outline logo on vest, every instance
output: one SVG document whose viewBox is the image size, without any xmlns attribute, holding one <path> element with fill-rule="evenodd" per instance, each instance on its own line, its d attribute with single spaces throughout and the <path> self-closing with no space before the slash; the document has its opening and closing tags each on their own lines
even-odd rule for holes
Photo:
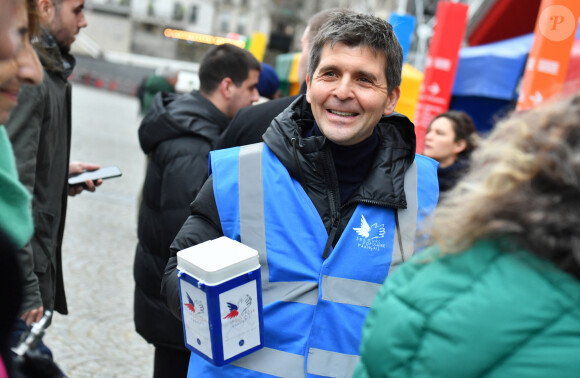
<svg viewBox="0 0 580 378">
<path fill-rule="evenodd" d="M 377 251 L 380 249 L 385 248 L 385 244 L 381 242 L 384 237 L 385 233 L 385 229 L 384 224 L 380 224 L 374 223 L 371 225 L 369 225 L 365 217 L 361 213 L 361 226 L 357 228 L 358 227 L 353 227 L 353 229 L 358 235 L 356 239 L 358 244 L 358 247 L 372 251 Z"/>
</svg>

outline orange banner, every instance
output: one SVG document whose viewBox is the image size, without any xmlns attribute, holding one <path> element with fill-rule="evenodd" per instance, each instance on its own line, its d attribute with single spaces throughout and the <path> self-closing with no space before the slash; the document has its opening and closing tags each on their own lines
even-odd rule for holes
<svg viewBox="0 0 580 378">
<path fill-rule="evenodd" d="M 427 128 L 435 116 L 448 110 L 453 85 L 459 57 L 459 52 L 467 24 L 468 5 L 442 1 L 438 3 L 436 14 L 436 22 L 429 46 L 423 82 L 420 89 L 419 100 L 416 107 L 414 120 L 417 145 L 416 150 L 418 154 L 422 152 Z"/>
<path fill-rule="evenodd" d="M 580 15 L 580 0 L 543 0 L 540 7 L 534 33 L 534 41 L 527 61 L 517 106 L 517 110 L 522 110 L 532 108 L 542 103 L 561 91 L 569 63 L 571 50 L 575 37 L 575 33 Z"/>
</svg>

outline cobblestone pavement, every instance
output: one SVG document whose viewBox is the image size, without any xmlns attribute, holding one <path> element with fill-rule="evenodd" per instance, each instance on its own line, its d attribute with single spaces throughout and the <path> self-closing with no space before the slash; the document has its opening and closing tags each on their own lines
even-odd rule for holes
<svg viewBox="0 0 580 378">
<path fill-rule="evenodd" d="M 68 377 L 152 377 L 153 348 L 135 332 L 133 321 L 133 283 L 132 270 L 136 238 L 137 203 L 145 171 L 145 158 L 139 147 L 137 138 L 138 118 L 138 103 L 136 98 L 82 86 L 76 84 L 73 88 L 73 137 L 71 160 L 96 163 L 102 166 L 118 165 L 123 173 L 122 177 L 108 180 L 94 193 L 83 192 L 80 196 L 69 199 L 63 250 L 64 277 L 70 315 L 63 316 L 56 314 L 44 340 L 53 352 L 55 360 Z"/>
</svg>

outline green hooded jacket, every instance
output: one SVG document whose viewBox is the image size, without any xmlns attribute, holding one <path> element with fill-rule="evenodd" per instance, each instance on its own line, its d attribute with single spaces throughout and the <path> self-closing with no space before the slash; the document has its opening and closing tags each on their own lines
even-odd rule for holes
<svg viewBox="0 0 580 378">
<path fill-rule="evenodd" d="M 493 240 L 479 242 L 465 252 L 439 257 L 439 250 L 435 247 L 430 248 L 399 268 L 385 283 L 379 292 L 365 322 L 360 350 L 361 360 L 353 377 L 574 377 L 580 377 L 580 281 L 556 268 L 553 264 L 521 249 L 514 250 L 504 242 Z"/>
<path fill-rule="evenodd" d="M 0 228 L 11 240 L 14 245 L 18 248 L 22 248 L 32 235 L 33 229 L 33 225 L 31 209 L 31 195 L 21 183 L 18 178 L 18 174 L 11 144 L 6 133 L 4 126 L 0 126 L 0 193 L 2 193 L 0 197 Z"/>
<path fill-rule="evenodd" d="M 157 93 L 162 92 L 170 93 L 174 93 L 175 89 L 173 85 L 165 78 L 161 76 L 153 75 L 146 79 L 146 81 L 144 85 L 141 114 L 144 116 L 149 110 L 151 106 L 153 99 Z"/>
</svg>

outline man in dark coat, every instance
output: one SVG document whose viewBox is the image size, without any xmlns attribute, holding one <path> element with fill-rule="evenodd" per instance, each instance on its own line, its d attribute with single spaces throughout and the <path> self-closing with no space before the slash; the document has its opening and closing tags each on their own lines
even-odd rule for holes
<svg viewBox="0 0 580 378">
<path fill-rule="evenodd" d="M 143 120 L 139 130 L 140 145 L 149 158 L 138 222 L 138 238 L 134 266 L 135 289 L 134 308 L 134 318 L 137 332 L 155 346 L 154 377 L 186 377 L 189 352 L 185 347 L 181 322 L 170 313 L 160 295 L 161 278 L 169 256 L 169 246 L 190 212 L 189 206 L 208 176 L 208 153 L 213 149 L 218 138 L 239 108 L 250 105 L 260 97 L 256 88 L 261 67 L 259 62 L 248 52 L 232 45 L 227 44 L 211 48 L 203 58 L 199 68 L 200 90 L 185 94 L 160 93 L 154 98 L 151 109 Z"/>
<path fill-rule="evenodd" d="M 221 149 L 255 143 L 262 142 L 262 136 L 270 124 L 272 120 L 293 102 L 299 96 L 297 95 L 276 99 L 254 106 L 243 108 L 237 113 L 226 130 L 222 135 L 217 145 L 217 149 Z M 319 12 L 311 17 L 301 39 L 302 52 L 298 66 L 298 79 L 302 84 L 299 94 L 304 94 L 306 91 L 306 74 L 309 58 L 310 47 L 314 38 L 323 24 L 330 19 L 335 10 L 329 9 Z"/>
<path fill-rule="evenodd" d="M 71 87 L 67 79 L 74 68 L 75 60 L 69 51 L 77 33 L 87 25 L 83 10 L 84 0 L 38 0 L 38 8 L 41 34 L 33 43 L 44 70 L 44 79 L 41 84 L 35 86 L 25 85 L 18 96 L 18 104 L 5 126 L 13 146 L 20 180 L 33 195 L 32 209 L 34 222 L 34 234 L 30 242 L 17 253 L 23 273 L 23 298 L 20 316 L 28 325 L 41 319 L 45 309 L 57 311 L 62 314 L 68 313 L 63 281 L 61 248 L 62 244 L 68 195 L 78 194 L 84 189 L 95 191 L 95 184 L 90 180 L 85 183 L 86 187 L 80 186 L 68 187 L 67 180 L 69 173 L 77 173 L 98 168 L 97 164 L 69 163 L 71 136 Z"/>
</svg>

